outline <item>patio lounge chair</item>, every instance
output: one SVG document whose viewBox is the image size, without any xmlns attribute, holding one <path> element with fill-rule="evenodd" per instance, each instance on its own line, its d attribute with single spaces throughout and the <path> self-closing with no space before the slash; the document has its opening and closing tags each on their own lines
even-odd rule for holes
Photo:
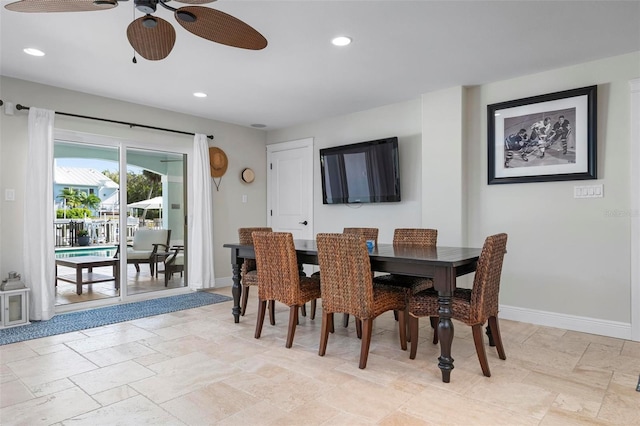
<svg viewBox="0 0 640 426">
<path fill-rule="evenodd" d="M 137 272 L 140 272 L 139 263 L 149 263 L 151 275 L 154 275 L 157 261 L 163 261 L 169 254 L 169 243 L 171 234 L 171 230 L 163 229 L 139 229 L 135 232 L 132 244 L 127 246 L 127 264 L 134 264 Z M 119 258 L 119 247 L 114 257 Z M 160 254 L 164 255 L 162 257 L 158 256 Z"/>
</svg>

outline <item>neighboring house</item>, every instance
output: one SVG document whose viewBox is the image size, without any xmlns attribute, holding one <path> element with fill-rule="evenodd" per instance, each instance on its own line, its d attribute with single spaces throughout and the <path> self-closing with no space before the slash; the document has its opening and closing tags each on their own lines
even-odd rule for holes
<svg viewBox="0 0 640 426">
<path fill-rule="evenodd" d="M 54 176 L 54 204 L 58 210 L 65 207 L 63 200 L 59 197 L 64 189 L 72 189 L 78 192 L 84 192 L 88 194 L 93 194 L 100 198 L 102 202 L 100 208 L 101 211 L 106 210 L 110 211 L 117 208 L 118 194 L 119 185 L 108 177 L 94 169 L 90 168 L 62 167 L 56 166 Z"/>
</svg>

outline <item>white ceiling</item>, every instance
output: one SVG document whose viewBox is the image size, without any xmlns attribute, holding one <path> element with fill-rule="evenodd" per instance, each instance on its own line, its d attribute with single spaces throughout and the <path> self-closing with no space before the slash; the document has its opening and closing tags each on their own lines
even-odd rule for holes
<svg viewBox="0 0 640 426">
<path fill-rule="evenodd" d="M 477 85 L 640 50 L 640 1 L 366 1 L 316 1 L 222 0 L 204 6 L 219 9 L 250 24 L 268 39 L 268 47 L 260 52 L 232 48 L 202 39 L 182 29 L 170 12 L 158 7 L 157 15 L 173 24 L 178 36 L 173 50 L 166 60 L 151 62 L 139 57 L 137 65 L 132 63 L 133 52 L 126 37 L 126 29 L 134 14 L 133 1 L 122 1 L 116 9 L 94 12 L 33 14 L 11 12 L 3 8 L 10 1 L 2 0 L 0 74 L 12 77 L 247 126 L 263 122 L 270 130 L 416 98 L 426 92 L 461 85 Z M 349 35 L 355 42 L 342 49 L 329 44 L 335 35 Z M 47 53 L 41 59 L 23 54 L 22 48 L 35 47 Z M 202 100 L 191 95 L 198 90 L 209 94 Z M 173 8 L 184 5 L 172 1 Z"/>
</svg>

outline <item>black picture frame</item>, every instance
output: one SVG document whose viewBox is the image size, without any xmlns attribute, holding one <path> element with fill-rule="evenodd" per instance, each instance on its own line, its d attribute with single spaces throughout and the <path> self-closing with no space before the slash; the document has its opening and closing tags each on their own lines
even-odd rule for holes
<svg viewBox="0 0 640 426">
<path fill-rule="evenodd" d="M 488 140 L 488 185 L 501 184 L 577 180 L 597 179 L 597 85 L 487 105 Z"/>
</svg>

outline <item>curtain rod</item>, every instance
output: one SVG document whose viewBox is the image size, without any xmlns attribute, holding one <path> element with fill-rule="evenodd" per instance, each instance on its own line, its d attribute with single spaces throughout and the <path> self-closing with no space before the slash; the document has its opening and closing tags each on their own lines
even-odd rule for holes
<svg viewBox="0 0 640 426">
<path fill-rule="evenodd" d="M 132 127 L 138 127 L 175 133 L 194 136 L 196 133 L 187 132 L 171 129 L 157 127 L 134 123 L 115 120 L 101 118 L 88 116 L 55 111 L 56 114 L 72 117 L 95 120 L 99 121 L 119 124 L 126 125 Z M 17 110 L 28 110 L 30 107 L 19 104 L 15 105 Z M 207 138 L 213 140 L 215 136 L 211 135 L 207 135 Z"/>
</svg>

